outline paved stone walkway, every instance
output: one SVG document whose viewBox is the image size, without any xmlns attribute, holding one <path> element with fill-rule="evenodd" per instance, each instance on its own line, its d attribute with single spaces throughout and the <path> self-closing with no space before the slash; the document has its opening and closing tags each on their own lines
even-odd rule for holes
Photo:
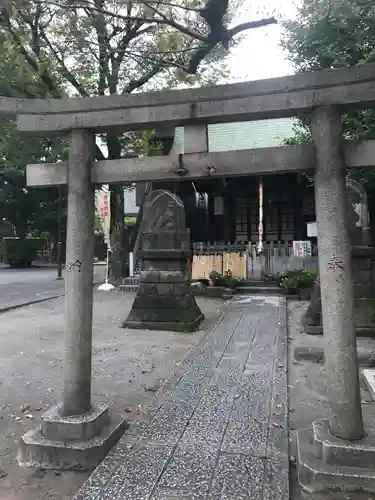
<svg viewBox="0 0 375 500">
<path fill-rule="evenodd" d="M 280 297 L 237 297 L 229 304 L 225 313 L 213 330 L 182 363 L 177 371 L 158 393 L 151 406 L 140 421 L 131 428 L 76 495 L 74 500 L 256 500 L 289 500 L 287 367 L 286 300 Z"/>
</svg>

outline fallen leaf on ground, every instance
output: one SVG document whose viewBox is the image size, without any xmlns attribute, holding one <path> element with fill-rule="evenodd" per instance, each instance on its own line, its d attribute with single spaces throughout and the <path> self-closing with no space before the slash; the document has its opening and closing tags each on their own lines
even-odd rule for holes
<svg viewBox="0 0 375 500">
<path fill-rule="evenodd" d="M 147 392 L 157 392 L 159 390 L 160 386 L 160 385 L 157 384 L 153 386 L 148 386 L 143 389 Z"/>
</svg>

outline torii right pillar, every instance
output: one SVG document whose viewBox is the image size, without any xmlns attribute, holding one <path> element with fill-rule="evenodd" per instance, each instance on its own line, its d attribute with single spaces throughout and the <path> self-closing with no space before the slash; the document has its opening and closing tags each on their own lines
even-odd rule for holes
<svg viewBox="0 0 375 500">
<path fill-rule="evenodd" d="M 312 133 L 316 154 L 315 188 L 322 312 L 325 347 L 325 366 L 327 377 L 327 392 L 330 405 L 330 417 L 313 423 L 311 428 L 299 431 L 297 435 L 298 453 L 298 473 L 300 486 L 304 492 L 312 494 L 314 498 L 333 498 L 348 498 L 348 492 L 375 493 L 375 435 L 365 433 L 362 414 L 353 305 L 353 290 L 351 264 L 351 250 L 347 225 L 347 202 L 343 145 L 342 117 L 339 109 L 329 106 L 315 109 L 312 116 Z"/>
</svg>

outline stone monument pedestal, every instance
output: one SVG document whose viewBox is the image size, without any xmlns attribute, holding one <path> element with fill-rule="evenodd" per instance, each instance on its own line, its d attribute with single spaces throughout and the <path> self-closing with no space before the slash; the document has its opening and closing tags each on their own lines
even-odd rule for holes
<svg viewBox="0 0 375 500">
<path fill-rule="evenodd" d="M 341 499 L 356 498 L 350 496 L 348 492 L 361 492 L 370 494 L 375 492 L 375 433 L 373 429 L 363 439 L 356 441 L 349 441 L 338 438 L 331 434 L 328 420 L 314 421 L 311 428 L 297 432 L 298 460 L 298 474 L 299 482 L 303 492 L 310 494 L 307 498 L 332 499 Z"/>
<path fill-rule="evenodd" d="M 151 198 L 144 215 L 146 222 L 141 238 L 139 256 L 141 263 L 140 283 L 130 312 L 122 327 L 127 328 L 188 332 L 196 330 L 204 317 L 197 304 L 191 291 L 187 263 L 191 253 L 190 249 L 189 234 L 185 227 L 185 218 L 183 205 L 179 198 L 166 191 L 160 190 L 152 193 Z"/>
<path fill-rule="evenodd" d="M 352 272 L 353 280 L 354 312 L 357 336 L 375 336 L 375 294 L 374 271 L 375 247 L 356 246 L 352 248 Z M 313 291 L 310 304 L 304 318 L 304 327 L 305 333 L 323 335 L 322 316 L 320 282 L 318 280 Z"/>
<path fill-rule="evenodd" d="M 191 292 L 186 262 L 190 252 L 185 250 L 169 249 L 160 250 L 156 249 L 144 249 L 139 252 L 142 260 L 142 268 L 139 287 L 130 312 L 122 327 L 130 328 L 184 332 L 195 331 L 204 318 Z M 159 231 L 148 235 L 152 246 L 162 245 L 166 246 L 171 243 L 176 247 L 181 244 L 181 240 L 186 240 L 187 233 L 182 234 L 171 231 Z"/>
</svg>

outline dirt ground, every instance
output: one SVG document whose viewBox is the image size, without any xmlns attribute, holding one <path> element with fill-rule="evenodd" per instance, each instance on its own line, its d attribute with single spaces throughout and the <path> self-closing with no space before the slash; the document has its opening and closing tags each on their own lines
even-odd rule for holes
<svg viewBox="0 0 375 500">
<path fill-rule="evenodd" d="M 64 308 L 64 299 L 60 298 L 5 313 L 0 315 L 0 356 L 1 368 L 0 391 L 0 500 L 32 500 L 51 499 L 68 500 L 88 477 L 87 473 L 58 473 L 18 468 L 16 460 L 17 440 L 28 430 L 38 425 L 44 410 L 60 401 L 62 386 L 62 371 Z M 180 334 L 168 332 L 154 332 L 139 330 L 126 330 L 119 328 L 121 321 L 125 319 L 135 295 L 117 292 L 105 293 L 95 294 L 93 340 L 93 401 L 108 402 L 111 409 L 124 416 L 129 421 L 134 421 L 142 408 L 148 404 L 163 381 L 170 376 L 187 353 L 216 322 L 224 307 L 224 301 L 198 298 L 198 303 L 206 318 L 200 330 L 193 334 Z"/>
<path fill-rule="evenodd" d="M 305 347 L 322 348 L 324 344 L 323 336 L 304 335 L 301 320 L 308 306 L 308 302 L 289 301 L 288 308 L 289 363 L 289 396 L 290 448 L 291 457 L 296 457 L 296 445 L 295 434 L 296 430 L 309 427 L 313 421 L 329 417 L 329 407 L 326 392 L 326 384 L 324 363 L 304 360 L 295 361 L 294 352 L 296 348 Z M 365 424 L 374 427 L 375 417 L 375 404 L 361 377 L 361 398 Z M 292 482 L 292 500 L 301 500 L 301 492 L 298 486 L 297 475 L 292 460 L 291 476 Z M 375 352 L 375 339 L 357 339 L 358 351 L 364 353 L 370 351 Z M 347 495 L 348 500 L 375 500 L 371 495 Z M 362 369 L 360 366 L 360 374 Z"/>
</svg>

